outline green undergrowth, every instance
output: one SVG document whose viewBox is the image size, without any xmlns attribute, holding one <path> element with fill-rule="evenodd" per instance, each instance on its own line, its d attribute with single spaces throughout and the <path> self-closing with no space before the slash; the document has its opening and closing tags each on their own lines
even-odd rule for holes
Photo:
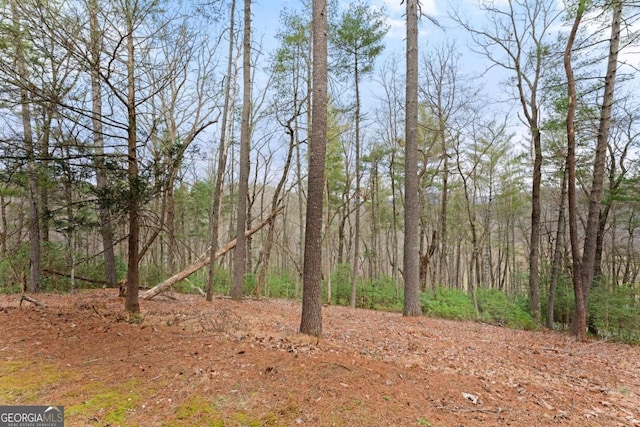
<svg viewBox="0 0 640 427">
<path fill-rule="evenodd" d="M 617 340 L 631 344 L 640 344 L 640 286 L 623 285 L 607 290 L 605 286 L 597 286 L 592 290 L 589 307 L 589 313 L 592 325 L 602 338 Z"/>
<path fill-rule="evenodd" d="M 463 321 L 479 321 L 497 325 L 503 325 L 511 328 L 528 330 L 537 329 L 537 324 L 529 313 L 514 300 L 510 299 L 503 293 L 495 289 L 478 289 L 476 295 L 478 311 L 476 311 L 472 296 L 460 290 L 443 288 L 439 288 L 422 294 L 422 305 L 423 313 L 428 316 Z"/>
</svg>

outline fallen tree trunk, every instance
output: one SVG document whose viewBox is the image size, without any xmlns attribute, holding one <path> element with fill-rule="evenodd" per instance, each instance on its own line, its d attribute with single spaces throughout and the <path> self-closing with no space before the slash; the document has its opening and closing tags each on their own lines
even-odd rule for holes
<svg viewBox="0 0 640 427">
<path fill-rule="evenodd" d="M 150 289 L 140 294 L 140 299 L 150 299 L 182 280 L 188 277 L 195 272 L 208 265 L 210 261 L 210 256 L 202 255 L 200 259 L 190 265 L 184 270 L 167 279 Z M 248 237 L 254 234 L 272 221 L 274 217 L 278 215 L 283 210 L 282 206 L 273 212 L 261 223 L 255 227 L 245 232 L 245 236 Z M 214 258 L 217 258 L 225 254 L 235 247 L 238 239 L 233 239 L 217 251 Z M 210 253 L 208 249 L 206 253 Z"/>
<path fill-rule="evenodd" d="M 90 283 L 105 285 L 106 285 L 106 280 L 96 279 L 75 275 L 74 278 L 77 280 L 84 281 Z M 66 273 L 62 272 L 52 269 L 45 268 L 42 272 L 48 273 L 54 275 L 70 278 L 71 274 Z"/>
</svg>

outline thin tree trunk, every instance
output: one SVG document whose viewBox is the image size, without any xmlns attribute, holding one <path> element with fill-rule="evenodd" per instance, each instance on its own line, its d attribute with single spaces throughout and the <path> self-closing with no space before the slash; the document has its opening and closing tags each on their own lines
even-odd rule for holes
<svg viewBox="0 0 640 427">
<path fill-rule="evenodd" d="M 564 168 L 562 178 L 562 184 L 558 214 L 558 223 L 556 233 L 556 238 L 551 269 L 551 275 L 548 293 L 546 316 L 546 324 L 549 329 L 553 329 L 554 323 L 554 316 L 555 300 L 558 278 L 562 262 L 562 255 L 564 251 L 564 243 L 566 227 L 565 212 L 566 206 L 567 184 L 567 177 L 566 168 Z"/>
<path fill-rule="evenodd" d="M 355 62 L 355 95 L 356 99 L 355 116 L 355 181 L 356 186 L 355 191 L 355 223 L 354 238 L 353 261 L 353 268 L 351 286 L 350 308 L 356 308 L 357 285 L 360 269 L 360 239 L 361 205 L 361 188 L 360 165 L 360 103 L 359 80 L 357 56 Z"/>
<path fill-rule="evenodd" d="M 564 66 L 567 78 L 568 92 L 568 103 L 566 119 L 567 141 L 567 173 L 568 183 L 567 192 L 569 217 L 568 217 L 571 247 L 573 270 L 572 275 L 575 299 L 574 322 L 572 326 L 577 339 L 583 341 L 586 337 L 586 310 L 582 288 L 581 262 L 579 252 L 577 221 L 576 178 L 575 139 L 576 84 L 571 61 L 572 51 L 578 29 L 586 7 L 586 0 L 581 0 L 574 21 L 564 53 Z"/>
<path fill-rule="evenodd" d="M 102 120 L 102 102 L 100 76 L 100 52 L 101 36 L 98 26 L 98 0 L 89 0 L 88 4 L 90 24 L 91 84 L 92 108 L 92 130 L 94 142 L 94 164 L 96 175 L 96 184 L 98 189 L 102 194 L 108 189 L 107 175 L 104 159 L 104 142 Z M 115 260 L 113 231 L 111 225 L 111 213 L 106 203 L 100 201 L 98 208 L 105 269 L 106 286 L 111 289 L 118 286 Z"/>
<path fill-rule="evenodd" d="M 136 94 L 135 75 L 135 49 L 133 17 L 133 7 L 128 0 L 125 7 L 127 34 L 127 109 L 128 121 L 127 132 L 128 158 L 127 167 L 129 190 L 128 200 L 129 218 L 127 281 L 125 310 L 133 314 L 138 314 L 140 310 L 138 294 L 139 290 L 139 264 L 138 251 L 140 232 L 138 185 L 137 138 Z"/>
<path fill-rule="evenodd" d="M 326 249 L 325 258 L 325 263 L 326 267 L 325 274 L 325 283 L 327 295 L 326 303 L 331 306 L 332 302 L 332 286 L 331 273 L 332 269 L 331 260 L 331 247 L 332 243 L 330 227 L 330 212 L 328 180 L 325 178 L 325 224 L 326 229 L 325 240 Z"/>
<path fill-rule="evenodd" d="M 227 123 L 230 122 L 229 117 L 229 112 L 233 110 L 232 106 L 236 103 L 232 101 L 231 92 L 232 85 L 231 82 L 233 62 L 235 7 L 235 0 L 231 0 L 228 57 L 225 85 L 224 103 L 222 115 L 221 132 L 218 151 L 218 162 L 212 197 L 211 222 L 211 239 L 210 260 L 206 298 L 207 301 L 212 301 L 213 295 L 213 289 L 215 281 L 216 255 L 218 245 L 219 233 L 220 211 L 222 196 L 222 190 L 227 159 L 227 133 L 231 129 L 227 130 Z"/>
<path fill-rule="evenodd" d="M 8 251 L 7 244 L 8 246 L 7 238 L 8 234 L 7 207 L 10 203 L 5 201 L 5 193 L 4 195 L 5 186 L 3 184 L 1 189 L 0 187 L 0 239 L 0 256 L 6 257 Z"/>
<path fill-rule="evenodd" d="M 64 184 L 65 203 L 67 204 L 66 210 L 67 218 L 66 236 L 67 240 L 67 253 L 70 272 L 69 276 L 70 282 L 70 291 L 72 294 L 75 290 L 76 285 L 75 266 L 75 237 L 76 233 L 74 224 L 75 220 L 74 215 L 73 190 L 72 188 L 73 180 L 72 171 L 67 168 Z M 67 158 L 70 158 L 70 149 L 68 145 L 65 149 Z"/>
<path fill-rule="evenodd" d="M 42 105 L 42 130 L 39 137 L 40 141 L 40 158 L 47 159 L 51 157 L 49 151 L 50 147 L 51 127 L 54 111 L 50 102 L 45 101 Z M 50 208 L 49 185 L 41 185 L 39 188 L 39 209 L 41 213 L 40 218 L 40 234 L 42 242 L 50 242 Z M 46 175 L 43 179 L 50 180 L 48 169 L 41 161 L 43 171 L 47 171 Z"/>
<path fill-rule="evenodd" d="M 448 189 L 449 167 L 449 159 L 445 133 L 445 128 L 442 117 L 439 121 L 439 135 L 443 159 L 442 182 L 442 191 L 440 217 L 440 249 L 438 271 L 438 278 L 437 280 L 440 285 L 449 286 L 448 251 L 448 231 L 447 224 L 448 202 Z"/>
<path fill-rule="evenodd" d="M 271 202 L 271 210 L 276 211 L 281 203 L 281 199 L 280 195 L 288 177 L 295 148 L 295 136 L 291 124 L 299 112 L 297 110 L 291 120 L 286 124 L 287 132 L 290 138 L 289 148 L 287 154 L 281 178 L 274 191 Z M 266 286 L 266 277 L 269 265 L 273 243 L 275 227 L 275 221 L 270 221 L 267 232 L 267 236 L 261 252 L 260 261 L 260 267 L 256 282 L 255 296 L 259 298 L 262 288 Z"/>
<path fill-rule="evenodd" d="M 162 220 L 159 229 L 164 227 L 166 229 L 167 241 L 167 247 L 166 270 L 173 274 L 176 268 L 178 255 L 178 241 L 176 235 L 176 213 L 174 183 L 176 172 L 176 166 L 173 165 L 174 159 L 169 157 L 168 175 L 166 182 L 166 193 L 164 197 L 163 205 L 164 209 L 161 213 Z M 174 134 L 169 137 L 171 141 L 175 141 L 175 132 L 172 131 Z"/>
<path fill-rule="evenodd" d="M 31 120 L 31 110 L 29 93 L 24 84 L 20 83 L 20 103 L 22 115 L 23 135 L 27 167 L 27 176 L 29 196 L 29 214 L 30 270 L 27 288 L 28 292 L 40 292 L 40 263 L 41 259 L 40 248 L 40 225 L 37 184 L 38 180 Z M 23 81 L 29 80 L 20 22 L 20 15 L 18 9 L 17 2 L 11 2 L 12 20 L 15 34 L 16 64 L 19 74 L 17 78 Z"/>
<path fill-rule="evenodd" d="M 532 102 L 532 134 L 534 149 L 533 182 L 532 183 L 532 200 L 530 245 L 529 264 L 529 288 L 530 308 L 532 316 L 536 321 L 540 321 L 540 304 L 539 276 L 540 233 L 541 223 L 541 202 L 540 198 L 541 190 L 541 174 L 542 163 L 541 134 L 537 122 L 537 106 Z"/>
</svg>

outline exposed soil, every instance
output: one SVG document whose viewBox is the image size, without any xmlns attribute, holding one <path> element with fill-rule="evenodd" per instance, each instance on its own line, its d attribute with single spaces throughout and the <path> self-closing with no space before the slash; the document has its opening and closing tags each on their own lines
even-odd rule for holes
<svg viewBox="0 0 640 427">
<path fill-rule="evenodd" d="M 66 426 L 103 425 L 156 426 L 242 425 L 375 426 L 640 426 L 640 348 L 607 341 L 577 342 L 568 335 L 550 331 L 524 332 L 490 325 L 425 318 L 403 318 L 401 314 L 326 306 L 323 311 L 324 336 L 319 341 L 297 333 L 301 308 L 298 301 L 274 300 L 247 300 L 239 304 L 219 297 L 211 305 L 198 296 L 173 295 L 142 302 L 142 319 L 126 319 L 123 300 L 107 289 L 70 295 L 36 295 L 47 307 L 20 301 L 20 295 L 0 296 L 0 404 L 65 405 Z"/>
</svg>

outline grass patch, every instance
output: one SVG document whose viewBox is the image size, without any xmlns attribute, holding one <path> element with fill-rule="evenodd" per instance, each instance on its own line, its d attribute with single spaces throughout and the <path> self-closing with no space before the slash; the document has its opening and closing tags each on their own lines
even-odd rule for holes
<svg viewBox="0 0 640 427">
<path fill-rule="evenodd" d="M 0 363 L 0 400 L 6 404 L 34 404 L 39 403 L 40 397 L 46 395 L 52 386 L 60 383 L 66 375 L 52 364 L 21 361 L 8 361 Z"/>
<path fill-rule="evenodd" d="M 135 408 L 136 404 L 140 401 L 142 390 L 137 380 L 131 380 L 111 388 L 99 383 L 94 383 L 87 386 L 84 391 L 90 395 L 89 399 L 81 403 L 65 408 L 65 414 L 70 420 L 74 419 L 98 419 L 98 425 L 106 426 L 111 425 L 127 426 L 126 419 L 127 413 Z"/>
<path fill-rule="evenodd" d="M 176 408 L 175 413 L 175 419 L 163 424 L 167 427 L 193 426 L 195 425 L 213 427 L 224 427 L 225 423 L 215 404 L 198 395 L 192 395 Z"/>
</svg>

